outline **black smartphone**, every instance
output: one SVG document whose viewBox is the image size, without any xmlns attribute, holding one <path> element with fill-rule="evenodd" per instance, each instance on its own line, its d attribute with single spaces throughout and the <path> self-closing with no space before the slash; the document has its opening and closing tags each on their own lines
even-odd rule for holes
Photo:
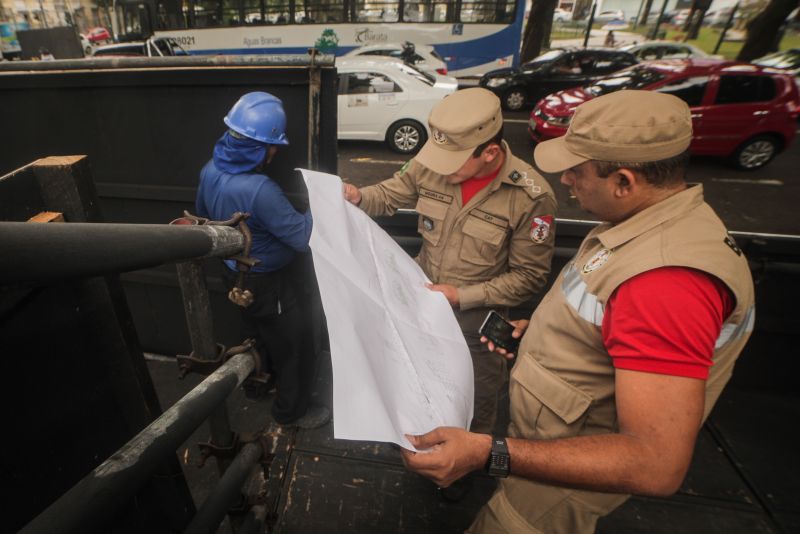
<svg viewBox="0 0 800 534">
<path fill-rule="evenodd" d="M 484 336 L 491 341 L 497 346 L 504 349 L 508 352 L 516 354 L 521 339 L 512 337 L 512 333 L 516 328 L 495 311 L 490 311 L 478 331 L 480 335 Z"/>
</svg>

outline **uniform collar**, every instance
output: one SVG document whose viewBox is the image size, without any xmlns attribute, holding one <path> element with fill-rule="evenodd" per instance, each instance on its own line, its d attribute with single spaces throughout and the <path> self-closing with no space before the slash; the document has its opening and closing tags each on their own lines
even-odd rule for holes
<svg viewBox="0 0 800 534">
<path fill-rule="evenodd" d="M 690 187 L 638 213 L 626 220 L 613 226 L 606 222 L 598 228 L 595 236 L 605 248 L 613 249 L 629 241 L 670 220 L 681 217 L 704 202 L 702 183 Z"/>
</svg>

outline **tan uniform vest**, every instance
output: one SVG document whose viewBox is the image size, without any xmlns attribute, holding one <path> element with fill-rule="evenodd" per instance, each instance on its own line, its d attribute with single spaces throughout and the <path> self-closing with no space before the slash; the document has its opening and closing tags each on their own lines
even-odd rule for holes
<svg viewBox="0 0 800 534">
<path fill-rule="evenodd" d="M 417 260 L 424 272 L 435 283 L 458 286 L 462 310 L 485 306 L 516 306 L 528 300 L 545 285 L 549 273 L 554 244 L 555 197 L 548 182 L 530 166 L 511 154 L 508 144 L 503 142 L 506 159 L 497 177 L 473 197 L 466 205 L 462 205 L 460 185 L 448 185 L 444 177 L 412 160 L 391 178 L 379 184 L 361 189 L 362 199 L 360 207 L 371 216 L 393 214 L 397 209 L 415 207 L 419 215 L 418 230 L 423 238 L 423 245 Z M 542 216 L 549 222 L 547 231 L 543 233 Z"/>
<path fill-rule="evenodd" d="M 510 377 L 511 415 L 510 435 L 532 439 L 548 439 L 614 432 L 618 430 L 615 400 L 615 374 L 611 359 L 603 346 L 601 328 L 606 302 L 619 285 L 640 273 L 665 266 L 684 266 L 707 272 L 722 280 L 735 296 L 736 306 L 724 324 L 716 345 L 706 389 L 704 419 L 710 411 L 730 377 L 733 366 L 752 330 L 754 319 L 754 289 L 747 262 L 712 209 L 703 201 L 702 186 L 695 186 L 679 193 L 639 213 L 619 225 L 601 224 L 587 236 L 573 260 L 568 264 L 536 310 L 519 349 L 519 357 Z M 520 517 L 528 517 L 538 511 L 532 509 L 530 493 L 542 485 L 512 477 L 502 485 L 507 501 Z M 582 502 L 594 503 L 600 516 L 605 505 L 612 509 L 624 500 L 624 496 L 578 491 Z M 558 488 L 558 492 L 575 491 Z"/>
</svg>

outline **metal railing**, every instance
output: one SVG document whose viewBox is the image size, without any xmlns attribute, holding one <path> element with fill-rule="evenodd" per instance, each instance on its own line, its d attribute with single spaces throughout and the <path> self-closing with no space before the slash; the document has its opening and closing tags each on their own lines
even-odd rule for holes
<svg viewBox="0 0 800 534">
<path fill-rule="evenodd" d="M 228 396 L 247 379 L 259 371 L 260 359 L 251 342 L 226 350 L 211 340 L 212 321 L 201 257 L 234 257 L 247 264 L 247 258 L 239 255 L 249 250 L 249 233 L 241 216 L 223 224 L 190 218 L 175 219 L 172 225 L 148 225 L 92 223 L 52 223 L 44 224 L 0 222 L 0 244 L 15 253 L 0 256 L 0 279 L 5 284 L 41 284 L 56 280 L 109 274 L 179 261 L 178 270 L 194 353 L 179 360 L 182 371 L 212 372 L 208 377 L 65 493 L 22 529 L 22 533 L 81 533 L 102 531 L 120 509 L 143 487 L 165 457 L 173 453 L 207 419 L 211 425 L 211 441 L 205 445 L 206 450 L 239 451 L 230 463 L 219 461 L 221 476 L 217 486 L 198 511 L 185 532 L 215 532 L 225 515 L 241 496 L 242 486 L 255 467 L 271 458 L 271 446 L 261 434 L 248 441 L 236 439 L 229 425 L 225 403 Z M 256 532 L 265 519 L 265 508 L 257 505 L 244 516 L 240 531 Z"/>
</svg>

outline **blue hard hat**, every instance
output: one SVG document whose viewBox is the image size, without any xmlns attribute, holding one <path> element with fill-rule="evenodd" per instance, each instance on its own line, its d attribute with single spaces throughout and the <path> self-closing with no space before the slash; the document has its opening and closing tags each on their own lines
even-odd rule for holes
<svg viewBox="0 0 800 534">
<path fill-rule="evenodd" d="M 267 92 L 251 92 L 242 96 L 231 109 L 224 119 L 225 124 L 236 133 L 263 143 L 273 145 L 288 145 L 288 140 L 285 133 L 286 123 L 286 117 L 281 100 Z"/>
</svg>

